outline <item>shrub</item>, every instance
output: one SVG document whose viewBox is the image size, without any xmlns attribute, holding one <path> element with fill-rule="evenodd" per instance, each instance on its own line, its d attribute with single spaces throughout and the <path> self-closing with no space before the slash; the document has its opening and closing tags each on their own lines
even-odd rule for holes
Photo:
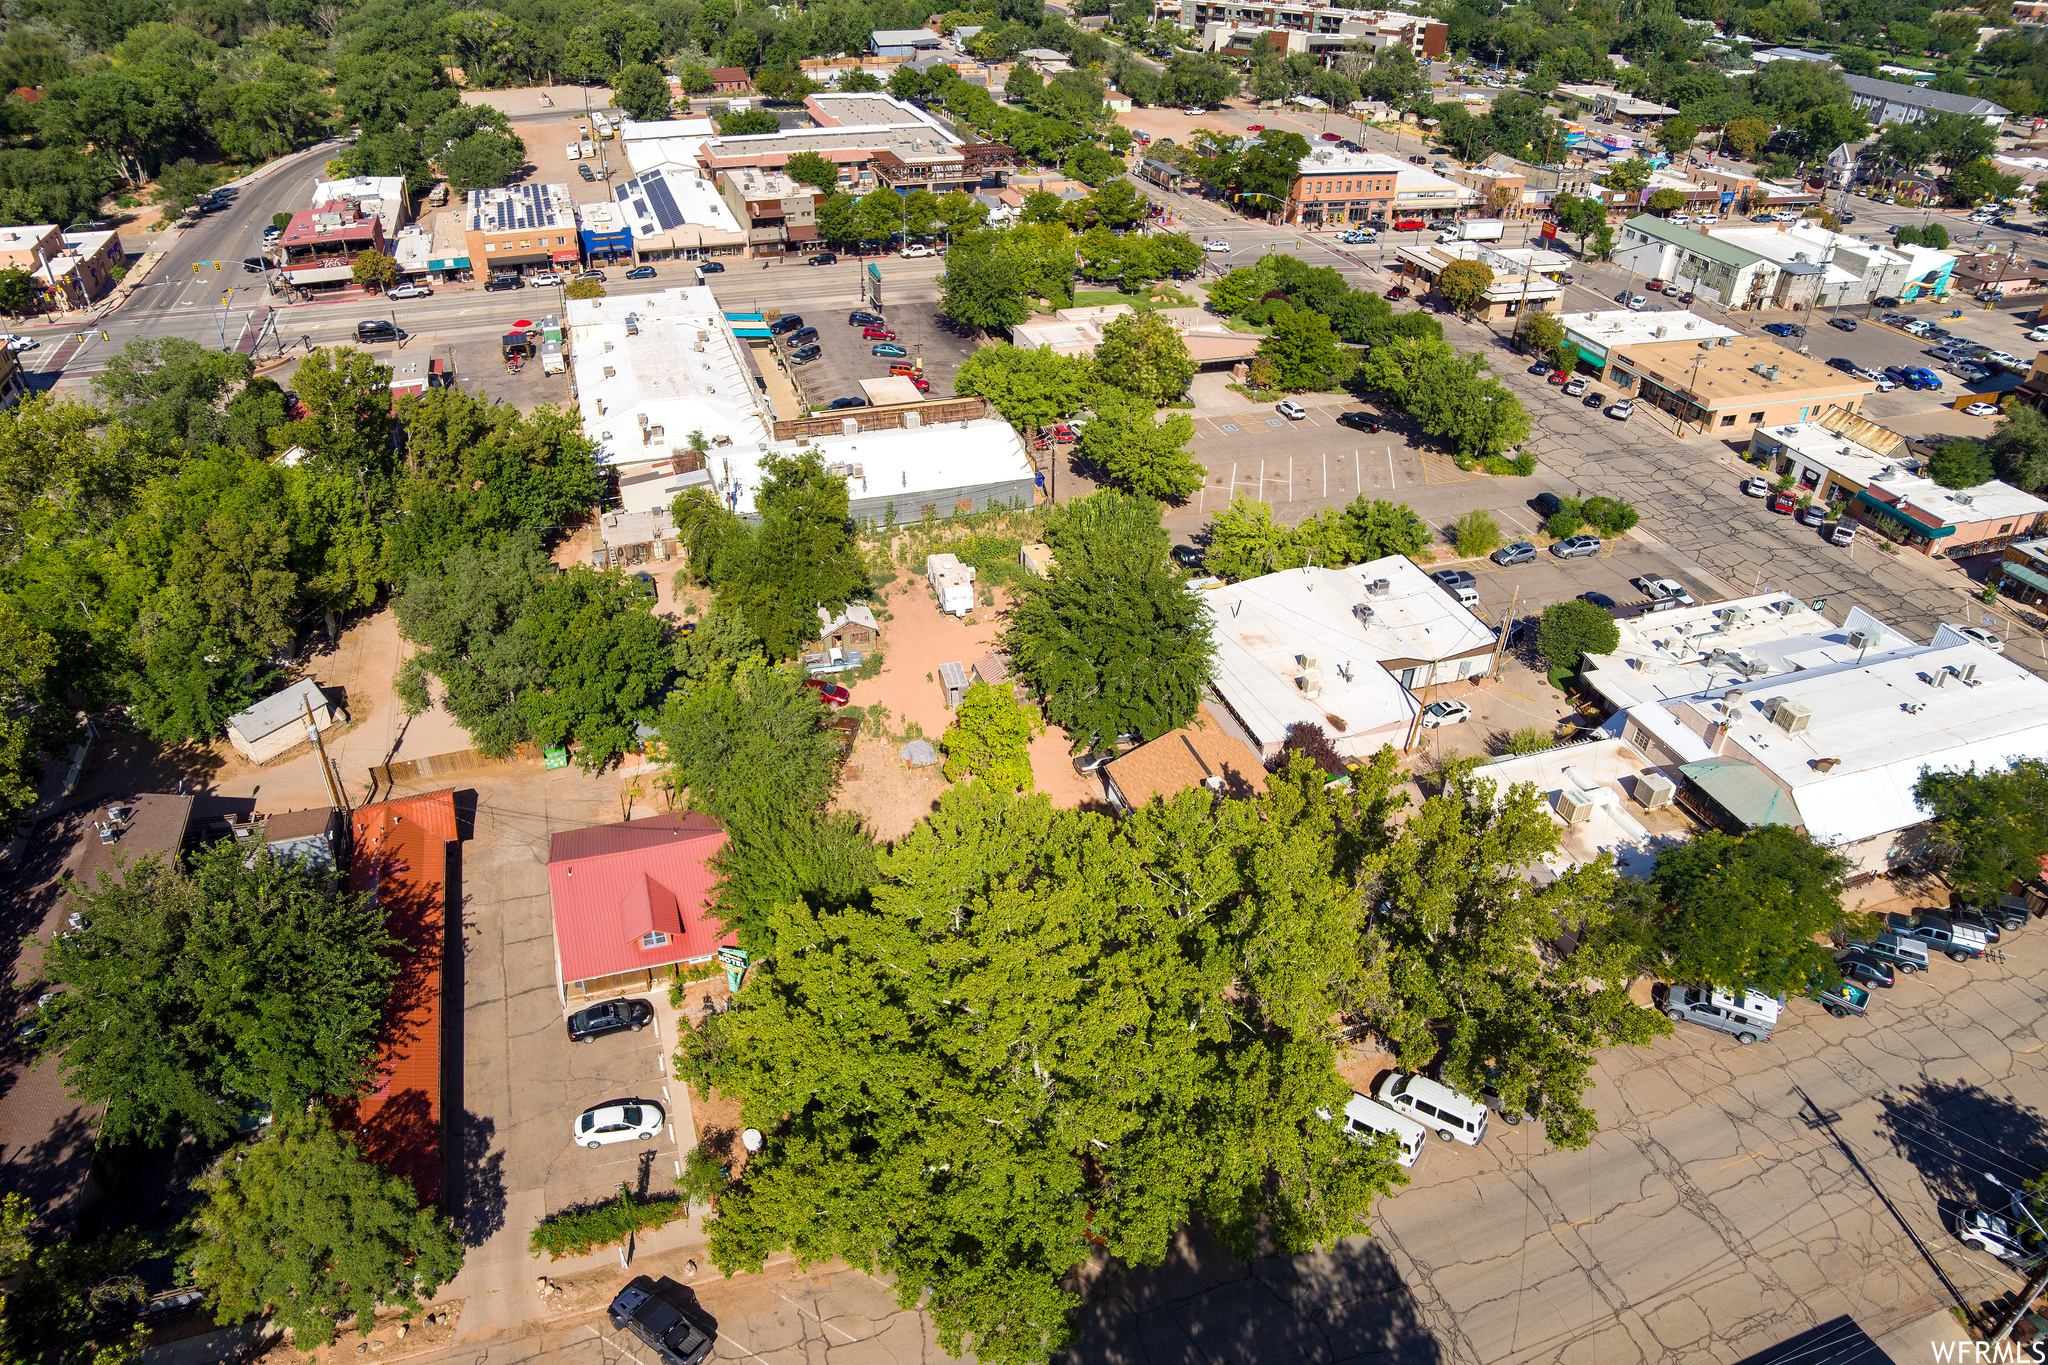
<svg viewBox="0 0 2048 1365">
<path fill-rule="evenodd" d="M 529 1240 L 530 1254 L 546 1253 L 552 1260 L 588 1253 L 600 1247 L 621 1244 L 634 1234 L 664 1225 L 687 1215 L 688 1203 L 680 1197 L 653 1197 L 643 1200 L 633 1197 L 623 1184 L 617 1197 L 602 1204 L 567 1208 L 542 1220 L 531 1232 Z"/>
<path fill-rule="evenodd" d="M 1503 752 L 1513 755 L 1524 755 L 1537 753 L 1553 747 L 1555 742 L 1554 736 L 1548 731 L 1536 728 L 1528 728 L 1515 731 L 1506 737 L 1502 744 Z"/>
<path fill-rule="evenodd" d="M 1466 557 L 1474 557 L 1486 554 L 1502 545 L 1502 533 L 1495 519 L 1486 510 L 1474 509 L 1459 519 L 1455 525 L 1455 538 L 1459 555 Z"/>
<path fill-rule="evenodd" d="M 1561 671 L 1575 670 L 1582 654 L 1609 655 L 1619 646 L 1619 631 L 1614 619 L 1603 609 L 1583 600 L 1572 599 L 1547 606 L 1539 619 L 1538 648 L 1541 654 Z"/>
<path fill-rule="evenodd" d="M 1578 533 L 1585 524 L 1584 518 L 1574 506 L 1569 506 L 1552 515 L 1543 525 L 1546 533 L 1556 539 L 1564 539 Z"/>
<path fill-rule="evenodd" d="M 1618 535 L 1632 528 L 1639 520 L 1637 512 L 1630 504 L 1601 495 L 1586 500 L 1579 509 L 1585 520 L 1607 536 Z"/>
</svg>

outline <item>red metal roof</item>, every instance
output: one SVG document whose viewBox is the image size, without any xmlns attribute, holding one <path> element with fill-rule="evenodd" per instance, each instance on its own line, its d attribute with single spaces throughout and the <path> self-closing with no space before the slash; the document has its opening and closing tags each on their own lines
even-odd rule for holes
<svg viewBox="0 0 2048 1365">
<path fill-rule="evenodd" d="M 588 980 L 710 956 L 718 947 L 737 944 L 736 934 L 725 931 L 709 907 L 719 876 L 709 864 L 727 841 L 725 830 L 709 817 L 695 813 L 666 815 L 554 834 L 548 866 L 559 968 L 564 982 Z M 643 949 L 642 938 L 653 931 L 669 935 L 666 944 Z"/>
<path fill-rule="evenodd" d="M 350 878 L 351 891 L 373 894 L 401 948 L 400 972 L 394 979 L 371 1089 L 338 1106 L 338 1123 L 357 1132 L 369 1159 L 412 1181 L 423 1204 L 440 1204 L 445 1117 L 442 1101 L 442 1017 L 448 889 L 457 825 L 452 791 L 369 805 L 352 813 L 354 848 Z"/>
</svg>

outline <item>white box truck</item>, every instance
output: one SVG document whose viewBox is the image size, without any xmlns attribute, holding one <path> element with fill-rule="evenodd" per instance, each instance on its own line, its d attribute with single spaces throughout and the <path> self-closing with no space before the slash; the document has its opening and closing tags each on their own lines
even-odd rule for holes
<svg viewBox="0 0 2048 1365">
<path fill-rule="evenodd" d="M 943 613 L 964 617 L 974 606 L 974 568 L 961 564 L 955 555 L 948 553 L 936 553 L 927 556 L 928 579 Z"/>
<path fill-rule="evenodd" d="M 1460 241 L 1500 241 L 1504 235 L 1505 221 L 1496 219 L 1472 219 L 1459 224 L 1440 234 L 1437 240 L 1441 243 Z"/>
</svg>

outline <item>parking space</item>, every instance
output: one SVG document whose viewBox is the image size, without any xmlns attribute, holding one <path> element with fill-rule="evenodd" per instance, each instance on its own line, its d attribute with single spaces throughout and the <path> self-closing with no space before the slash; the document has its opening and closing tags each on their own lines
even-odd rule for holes
<svg viewBox="0 0 2048 1365">
<path fill-rule="evenodd" d="M 673 1045 L 673 1015 L 664 1008 L 646 1029 L 578 1043 L 569 1042 L 565 1025 L 556 1023 L 549 1047 L 565 1050 L 562 1073 L 567 1079 L 567 1102 L 557 1118 L 560 1146 L 546 1174 L 546 1205 L 553 1210 L 615 1195 L 620 1184 L 664 1186 L 676 1172 L 687 1134 L 678 1127 L 681 1084 L 667 1077 L 665 1048 Z M 630 1102 L 651 1103 L 661 1107 L 666 1120 L 658 1136 L 646 1140 L 612 1143 L 592 1149 L 576 1138 L 572 1128 L 585 1108 Z M 658 992 L 634 997 L 665 1006 Z M 543 1150 L 548 1119 L 542 1118 Z"/>
<path fill-rule="evenodd" d="M 885 318 L 884 328 L 897 334 L 893 342 L 862 337 L 863 327 L 847 322 L 853 306 L 791 308 L 818 330 L 822 354 L 814 361 L 793 370 L 806 400 L 815 408 L 823 408 L 837 398 L 861 396 L 860 381 L 887 376 L 890 365 L 907 364 L 918 366 L 931 385 L 928 398 L 953 397 L 953 383 L 958 367 L 975 349 L 972 338 L 948 327 L 928 302 L 908 302 L 874 311 Z M 906 354 L 900 357 L 873 355 L 875 345 L 898 345 Z"/>
</svg>

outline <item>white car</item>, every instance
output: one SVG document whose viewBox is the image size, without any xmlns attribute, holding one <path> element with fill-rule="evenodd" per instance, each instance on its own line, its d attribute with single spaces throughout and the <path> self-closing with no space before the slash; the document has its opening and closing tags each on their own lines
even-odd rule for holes
<svg viewBox="0 0 2048 1365">
<path fill-rule="evenodd" d="M 428 286 L 417 284 L 406 284 L 398 286 L 387 291 L 386 297 L 393 299 L 407 299 L 431 297 L 434 291 Z"/>
<path fill-rule="evenodd" d="M 574 1141 L 593 1150 L 608 1144 L 648 1140 L 660 1134 L 664 1126 L 665 1116 L 660 1106 L 643 1101 L 626 1104 L 605 1106 L 587 1110 L 575 1121 L 572 1131 Z"/>
<path fill-rule="evenodd" d="M 1680 225 L 1687 224 L 1694 220 L 1688 214 L 1674 213 L 1668 216 L 1666 220 L 1667 222 Z"/>
<path fill-rule="evenodd" d="M 2026 338 L 2029 342 L 2038 343 L 2048 343 L 2048 327 L 2038 327 L 2027 333 Z"/>
<path fill-rule="evenodd" d="M 1986 402 L 1979 402 L 1971 404 L 1964 409 L 1965 415 L 1988 417 L 1998 415 L 1999 409 L 1995 404 Z"/>
<path fill-rule="evenodd" d="M 1697 605 L 1696 601 L 1685 587 L 1675 579 L 1666 578 L 1653 581 L 1658 595 L 1662 598 L 1677 600 L 1682 606 L 1690 607 Z"/>
<path fill-rule="evenodd" d="M 2012 1265 L 2030 1268 L 2039 1262 L 2039 1237 L 2005 1217 L 1982 1209 L 1973 1208 L 1960 1212 L 1956 1219 L 1956 1233 L 1966 1247 L 1993 1255 Z"/>
<path fill-rule="evenodd" d="M 1956 628 L 1973 642 L 1991 651 L 2000 653 L 2004 652 L 2005 644 L 1996 634 L 1989 630 L 1978 626 L 1962 626 Z"/>
<path fill-rule="evenodd" d="M 1888 393 L 1895 390 L 1899 387 L 1897 382 L 1885 376 L 1879 376 L 1874 382 L 1879 393 Z"/>
<path fill-rule="evenodd" d="M 1461 723 L 1471 719 L 1472 709 L 1466 702 L 1452 700 L 1433 702 L 1424 708 L 1421 721 L 1423 728 L 1434 728 Z"/>
<path fill-rule="evenodd" d="M 534 287 L 558 285 L 561 281 L 560 273 L 553 271 L 545 271 L 528 277 L 527 283 Z"/>
<path fill-rule="evenodd" d="M 1306 409 L 1296 401 L 1289 399 L 1278 404 L 1276 408 L 1280 415 L 1291 421 L 1304 420 L 1308 415 Z"/>
<path fill-rule="evenodd" d="M 901 253 L 901 257 L 905 259 L 931 256 L 935 254 L 931 247 L 923 244 L 914 244 L 905 247 Z"/>
<path fill-rule="evenodd" d="M 17 337 L 7 342 L 8 350 L 15 352 L 23 352 L 39 348 L 40 342 L 34 338 L 27 337 Z"/>
<path fill-rule="evenodd" d="M 1213 252 L 1227 252 L 1231 249 L 1229 243 L 1219 240 L 1211 240 L 1203 243 L 1203 250 Z"/>
<path fill-rule="evenodd" d="M 1721 216 L 1716 213 L 1703 213 L 1696 216 L 1693 221 L 1699 224 L 1708 224 L 1718 222 Z"/>
<path fill-rule="evenodd" d="M 1741 486 L 1741 490 L 1745 495 L 1760 498 L 1767 496 L 1770 491 L 1770 482 L 1760 476 L 1746 480 Z"/>
</svg>

